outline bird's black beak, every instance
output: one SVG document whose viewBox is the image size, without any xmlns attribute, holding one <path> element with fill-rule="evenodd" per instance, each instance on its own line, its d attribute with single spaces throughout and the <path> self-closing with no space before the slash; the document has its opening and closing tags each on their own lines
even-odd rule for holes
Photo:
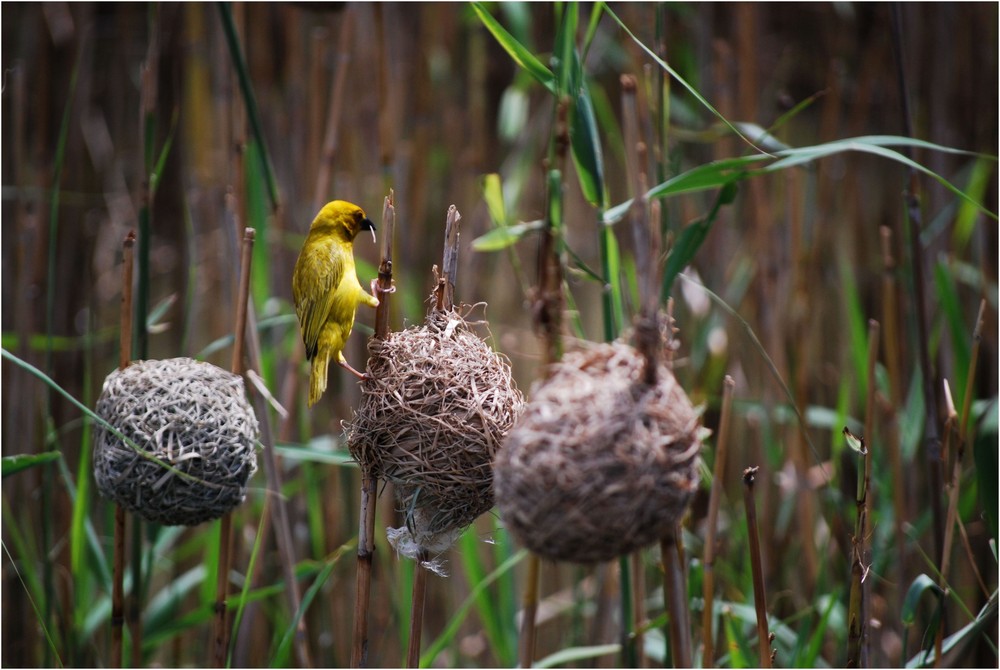
<svg viewBox="0 0 1000 670">
<path fill-rule="evenodd" d="M 360 226 L 360 230 L 370 230 L 373 238 L 373 243 L 377 243 L 375 232 L 375 225 L 371 220 L 366 217 L 362 219 Z"/>
</svg>

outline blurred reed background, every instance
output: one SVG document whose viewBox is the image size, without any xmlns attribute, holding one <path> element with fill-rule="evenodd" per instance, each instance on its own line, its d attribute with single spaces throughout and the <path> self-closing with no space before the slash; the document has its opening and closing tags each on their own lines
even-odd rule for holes
<svg viewBox="0 0 1000 670">
<path fill-rule="evenodd" d="M 474 252 L 469 243 L 493 227 L 482 193 L 486 174 L 501 174 L 509 223 L 536 221 L 545 215 L 545 155 L 552 132 L 553 98 L 516 65 L 466 3 L 235 4 L 230 7 L 259 114 L 265 145 L 255 136 L 216 4 L 3 3 L 2 330 L 3 350 L 42 369 L 67 393 L 92 408 L 104 378 L 117 364 L 122 238 L 149 212 L 149 359 L 191 355 L 227 367 L 242 227 L 257 229 L 252 291 L 264 383 L 290 415 L 272 415 L 302 590 L 317 589 L 305 616 L 313 661 L 320 666 L 348 664 L 359 475 L 345 459 L 340 430 L 360 395 L 354 379 L 334 369 L 324 402 L 306 411 L 307 373 L 291 300 L 291 270 L 312 216 L 330 198 L 357 202 L 377 224 L 383 197 L 394 189 L 397 215 L 393 329 L 421 321 L 441 253 L 446 209 L 455 203 L 463 217 L 457 299 L 486 303 L 493 345 L 509 357 L 522 390 L 539 377 L 540 351 L 525 298 L 537 262 L 533 236 L 501 253 Z M 749 606 L 752 601 L 738 473 L 756 464 L 765 572 L 772 614 L 782 624 L 778 664 L 843 664 L 855 467 L 839 433 L 845 424 L 860 434 L 866 399 L 867 319 L 895 313 L 898 337 L 881 343 L 873 481 L 872 652 L 875 665 L 904 663 L 916 653 L 934 610 L 928 596 L 906 622 L 903 596 L 921 573 L 938 579 L 928 499 L 945 493 L 930 489 L 921 438 L 926 407 L 921 400 L 904 229 L 906 169 L 895 162 L 852 152 L 744 182 L 734 203 L 724 207 L 685 275 L 707 286 L 740 316 L 731 315 L 689 280 L 674 282 L 678 377 L 717 434 L 724 375 L 734 377 L 736 399 L 716 567 L 717 599 Z M 887 4 L 651 4 L 611 5 L 642 43 L 658 52 L 729 120 L 756 124 L 792 147 L 863 135 L 905 134 Z M 58 450 L 60 458 L 3 480 L 3 666 L 107 664 L 111 506 L 96 495 L 89 470 L 90 422 L 64 397 L 6 357 L 2 366 L 3 456 Z M 968 426 L 995 441 L 997 381 L 997 222 L 967 206 L 933 180 L 922 177 L 925 284 L 932 360 L 961 409 L 980 299 L 986 306 Z M 997 148 L 997 5 L 905 4 L 901 10 L 914 137 L 957 149 L 994 154 Z M 495 666 L 515 663 L 518 567 L 485 578 L 517 551 L 494 517 L 486 515 L 448 555 L 452 576 L 429 582 L 424 660 L 436 666 Z M 143 665 L 204 665 L 209 647 L 212 595 L 211 524 L 190 529 L 145 529 Z M 602 139 L 607 190 L 614 205 L 630 198 L 620 120 L 621 74 L 636 74 L 649 137 L 655 137 L 657 67 L 614 21 L 602 17 L 584 63 Z M 616 566 L 545 565 L 537 655 L 618 641 Z M 989 500 L 969 450 L 958 508 L 973 561 L 957 541 L 950 583 L 963 608 L 949 609 L 948 634 L 966 625 L 993 594 L 989 640 L 973 635 L 956 663 L 995 664 L 997 562 L 989 547 Z M 268 533 L 234 650 L 234 665 L 287 665 L 297 662 L 283 636 L 291 625 L 273 538 Z M 405 645 L 412 564 L 391 554 L 382 529 L 395 518 L 387 495 L 382 496 L 368 659 L 373 667 L 399 665 Z M 664 176 L 751 151 L 675 83 L 670 91 L 669 154 L 656 156 Z M 918 149 L 913 158 L 997 212 L 996 160 Z M 489 11 L 546 64 L 557 23 L 553 5 L 501 3 Z M 573 177 L 565 178 L 566 241 L 584 265 L 600 267 L 594 212 Z M 574 335 L 601 340 L 600 285 L 575 271 L 568 275 Z M 266 494 L 262 471 L 236 516 L 235 571 L 246 570 Z M 686 525 L 692 608 L 697 610 L 707 483 Z M 723 617 L 727 641 L 715 662 L 737 667 L 754 626 L 737 608 Z M 712 207 L 712 192 L 667 199 L 663 204 L 673 236 Z M 630 231 L 617 229 L 626 307 L 635 306 Z M 363 366 L 373 314 L 362 310 L 345 357 Z M 363 285 L 375 274 L 378 248 L 362 235 L 354 246 Z M 645 557 L 649 617 L 662 613 L 657 557 Z M 803 434 L 761 350 L 767 353 L 809 425 Z M 662 635 L 645 635 L 650 663 L 662 663 Z M 620 657 L 606 652 L 574 663 L 617 666 Z M 883 226 L 896 272 L 884 273 Z M 899 465 L 890 459 L 889 442 L 899 444 Z M 887 300 L 885 277 L 898 279 Z"/>
</svg>

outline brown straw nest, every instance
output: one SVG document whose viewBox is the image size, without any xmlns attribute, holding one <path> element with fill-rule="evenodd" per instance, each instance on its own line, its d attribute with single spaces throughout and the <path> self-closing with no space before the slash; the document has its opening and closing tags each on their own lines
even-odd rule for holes
<svg viewBox="0 0 1000 670">
<path fill-rule="evenodd" d="M 215 366 L 187 358 L 138 361 L 107 376 L 96 413 L 127 439 L 99 424 L 94 440 L 94 473 L 99 493 L 152 522 L 168 525 L 193 525 L 219 517 L 244 501 L 249 478 L 256 472 L 255 444 L 259 434 L 257 419 L 245 396 L 242 378 Z"/>
<path fill-rule="evenodd" d="M 371 342 L 366 381 L 362 385 L 362 399 L 348 430 L 348 445 L 352 455 L 372 476 L 393 482 L 407 527 L 389 533 L 398 552 L 416 559 L 421 551 L 438 553 L 448 548 L 466 526 L 493 506 L 493 482 L 492 461 L 523 406 L 523 397 L 512 379 L 508 361 L 475 334 L 466 318 L 471 307 L 462 314 L 454 310 L 433 310 L 425 323 Z"/>
<path fill-rule="evenodd" d="M 703 436 L 696 411 L 670 371 L 660 364 L 654 386 L 643 382 L 645 358 L 629 345 L 618 342 L 568 354 L 552 368 L 550 377 L 532 390 L 532 398 L 498 455 L 495 472 L 496 501 L 505 525 L 523 545 L 544 558 L 581 563 L 594 563 L 621 556 L 658 540 L 684 513 L 697 487 L 700 444 Z"/>
</svg>

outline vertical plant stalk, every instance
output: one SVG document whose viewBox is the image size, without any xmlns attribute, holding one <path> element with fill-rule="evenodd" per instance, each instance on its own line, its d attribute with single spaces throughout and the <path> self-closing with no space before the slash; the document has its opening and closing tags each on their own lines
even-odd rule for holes
<svg viewBox="0 0 1000 670">
<path fill-rule="evenodd" d="M 232 511 L 223 515 L 220 525 L 220 538 L 215 613 L 215 667 L 226 667 L 230 640 L 229 618 L 226 604 L 231 563 L 232 541 Z M 231 362 L 231 372 L 242 376 L 243 368 L 244 348 L 247 319 L 247 306 L 250 284 L 250 274 L 255 233 L 253 228 L 245 228 L 241 256 L 241 269 L 235 313 L 236 319 L 234 330 L 234 345 Z"/>
<path fill-rule="evenodd" d="M 634 632 L 631 637 L 634 641 L 637 668 L 643 668 L 646 664 L 644 649 L 644 631 L 646 627 L 645 592 L 645 582 L 642 555 L 640 551 L 635 551 L 629 557 L 630 569 L 632 577 L 632 597 Z"/>
<path fill-rule="evenodd" d="M 986 301 L 981 300 L 973 332 L 973 338 L 961 415 L 956 412 L 947 380 L 943 380 L 947 412 L 944 454 L 952 454 L 952 473 L 949 488 L 949 494 L 939 584 L 943 593 L 948 587 L 948 575 L 950 571 L 952 547 L 956 524 L 962 531 L 957 511 L 960 489 L 962 465 L 966 440 L 966 432 L 973 394 L 975 373 L 978 360 Z M 939 626 L 935 638 L 936 665 L 940 665 L 944 633 L 943 626 Z M 969 562 L 981 584 L 981 576 L 966 542 Z M 950 449 L 953 435 L 955 436 L 955 450 Z"/>
<path fill-rule="evenodd" d="M 633 599 L 634 590 L 630 563 L 628 555 L 618 556 L 620 604 L 621 623 L 620 638 L 622 666 L 633 668 L 639 667 L 636 644 Z"/>
<path fill-rule="evenodd" d="M 409 635 L 405 668 L 418 668 L 419 664 L 423 622 L 424 609 L 426 598 L 426 584 L 428 571 L 423 565 L 430 558 L 426 550 L 421 549 L 418 554 L 417 562 L 414 573 L 411 598 L 411 605 Z"/>
<path fill-rule="evenodd" d="M 561 169 L 550 169 L 547 175 L 547 195 L 546 224 L 539 247 L 537 266 L 538 285 L 532 296 L 532 309 L 534 325 L 544 341 L 542 366 L 547 376 L 550 365 L 562 358 L 563 274 L 559 251 L 563 218 Z M 530 551 L 526 559 L 526 573 L 522 601 L 522 614 L 519 638 L 519 665 L 523 668 L 533 667 L 536 637 L 536 619 L 539 595 L 540 558 Z M 556 103 L 556 129 L 553 143 L 555 166 L 564 166 L 569 142 L 567 119 L 569 100 L 564 98 Z"/>
<path fill-rule="evenodd" d="M 868 495 L 871 461 L 865 437 L 856 437 L 845 427 L 843 433 L 849 445 L 861 458 L 857 468 L 856 491 L 856 518 L 855 531 L 851 541 L 851 562 L 848 618 L 847 667 L 869 667 L 869 657 L 870 645 L 868 624 L 870 604 L 870 591 L 867 579 L 871 558 L 868 542 L 870 500 Z M 866 399 L 864 434 L 870 438 L 874 433 L 875 367 L 878 353 L 879 323 L 869 319 L 867 373 L 868 395 Z"/>
<path fill-rule="evenodd" d="M 116 504 L 113 537 L 113 572 L 111 626 L 111 667 L 116 668 L 122 667 L 122 658 L 124 614 L 124 573 L 125 551 L 126 515 L 124 507 Z M 132 291 L 135 233 L 130 230 L 123 243 L 122 294 L 120 313 L 120 350 L 119 369 L 123 370 L 130 364 L 131 358 L 132 326 Z"/>
<path fill-rule="evenodd" d="M 898 485 L 893 486 L 894 530 L 897 555 L 896 560 L 897 584 L 905 584 L 905 556 L 906 538 L 903 525 L 907 517 L 902 460 L 900 450 L 897 408 L 901 405 L 902 396 L 900 336 L 898 323 L 897 290 L 895 272 L 895 262 L 892 252 L 892 230 L 887 226 L 881 226 L 880 230 L 881 248 L 883 263 L 882 296 L 882 322 L 885 332 L 884 356 L 889 379 L 890 398 L 889 402 L 893 415 L 885 440 L 894 482 Z M 903 590 L 901 589 L 898 605 L 902 605 Z"/>
<path fill-rule="evenodd" d="M 147 19 L 148 40 L 146 57 L 141 67 L 140 116 L 140 144 L 143 150 L 143 173 L 138 221 L 137 258 L 138 276 L 134 323 L 134 353 L 141 359 L 148 359 L 148 318 L 150 294 L 150 248 L 153 204 L 155 193 L 152 177 L 155 164 L 155 149 L 157 97 L 157 78 L 159 58 L 158 25 L 159 7 L 157 3 L 150 3 Z M 140 515 L 132 515 L 131 542 L 132 562 L 131 566 L 132 586 L 127 612 L 128 626 L 131 633 L 132 655 L 132 665 L 139 668 L 142 664 L 143 624 L 141 614 L 141 607 L 144 600 L 144 582 L 142 573 L 143 555 L 143 523 Z"/>
<path fill-rule="evenodd" d="M 649 249 L 648 208 L 642 183 L 644 147 L 639 138 L 636 98 L 636 80 L 633 75 L 621 75 L 623 132 L 627 174 L 633 193 L 633 202 L 629 212 L 636 243 L 636 264 L 641 304 L 639 317 L 636 327 L 636 347 L 645 355 L 644 383 L 652 386 L 656 382 L 658 330 L 651 335 L 650 318 L 655 319 L 655 297 L 651 311 L 647 310 L 650 295 L 648 289 L 652 267 L 651 254 L 643 253 Z M 643 594 L 638 592 L 637 579 L 633 579 L 632 571 L 627 557 L 619 557 L 619 568 L 621 576 L 622 618 L 621 644 L 623 665 L 630 667 L 641 667 L 639 656 L 641 634 L 632 635 L 643 617 L 640 612 Z M 605 299 L 604 308 L 605 340 L 612 341 L 617 333 L 611 294 L 614 279 L 610 276 L 608 236 L 611 230 L 602 225 L 600 232 L 602 275 L 606 284 L 602 295 Z M 671 564 L 664 559 L 664 566 Z"/>
<path fill-rule="evenodd" d="M 396 117 L 394 108 L 395 100 L 390 81 L 392 77 L 389 71 L 391 62 L 390 51 L 393 40 L 386 25 L 386 12 L 391 11 L 390 6 L 379 2 L 374 8 L 377 44 L 382 48 L 376 48 L 378 59 L 377 71 L 378 75 L 377 86 L 379 104 L 377 117 L 380 164 L 385 182 L 391 182 L 391 168 L 395 147 L 393 123 Z"/>
<path fill-rule="evenodd" d="M 951 456 L 953 464 L 953 475 L 947 485 L 948 495 L 948 505 L 939 578 L 939 584 L 942 592 L 946 592 L 951 564 L 951 552 L 953 540 L 958 498 L 957 493 L 959 487 L 963 446 L 961 439 L 958 435 L 958 414 L 955 408 L 950 386 L 945 378 L 943 382 L 946 414 L 944 429 L 943 457 L 946 461 Z M 942 626 L 938 625 L 935 636 L 935 667 L 940 667 L 941 663 L 944 631 Z M 952 436 L 956 437 L 955 444 L 952 443 Z M 942 601 L 942 607 L 947 603 L 946 599 Z"/>
<path fill-rule="evenodd" d="M 271 170 L 267 151 L 246 64 L 239 46 L 239 34 L 243 21 L 244 6 L 237 4 L 231 7 L 222 2 L 219 9 L 236 78 L 233 89 L 239 88 L 243 97 L 244 105 L 231 105 L 229 117 L 232 123 L 230 133 L 233 154 L 234 176 L 226 201 L 227 216 L 234 224 L 237 231 L 242 229 L 241 222 L 246 220 L 243 194 L 245 189 L 244 163 L 246 147 L 246 123 L 247 111 L 256 118 L 253 130 L 259 149 L 273 212 L 278 218 L 280 210 L 279 192 Z M 284 498 L 280 494 L 283 488 L 281 472 L 273 449 L 265 448 L 262 452 L 267 489 L 270 493 L 264 511 L 265 516 L 273 513 L 273 525 L 280 563 L 285 583 L 285 592 L 292 615 L 300 610 L 302 600 L 295 571 L 295 557 L 289 519 Z M 253 400 L 260 424 L 261 440 L 264 445 L 274 445 L 274 436 L 270 422 L 270 407 L 260 393 L 254 393 Z M 298 617 L 293 644 L 299 663 L 304 667 L 312 667 L 305 617 Z M 261 348 L 257 329 L 250 328 L 246 340 L 249 365 L 254 369 L 261 369 Z M 253 301 L 247 303 L 247 320 L 256 323 Z M 270 527 L 266 518 L 261 527 L 263 533 Z"/>
<path fill-rule="evenodd" d="M 442 261 L 442 270 L 435 289 L 437 310 L 451 310 L 454 305 L 454 296 L 457 274 L 460 232 L 459 227 L 461 216 L 455 205 L 450 205 L 447 211 L 445 229 L 445 238 Z M 430 559 L 427 550 L 420 549 L 416 563 L 412 588 L 410 625 L 406 660 L 408 669 L 419 667 L 419 663 L 426 595 L 427 570 L 424 564 Z"/>
<path fill-rule="evenodd" d="M 453 308 L 458 265 L 459 239 L 460 234 L 459 227 L 461 216 L 455 205 L 451 205 L 447 211 L 445 233 L 445 239 L 442 263 L 442 271 L 435 290 L 437 310 L 449 310 Z"/>
<path fill-rule="evenodd" d="M 260 423 L 262 444 L 269 446 L 262 450 L 268 498 L 263 514 L 271 516 L 272 523 L 268 524 L 266 519 L 262 523 L 260 532 L 266 535 L 268 527 L 273 527 L 280 565 L 285 583 L 285 595 L 288 601 L 289 611 L 293 617 L 301 608 L 302 598 L 295 569 L 296 563 L 290 523 L 284 498 L 279 494 L 283 489 L 281 473 L 274 450 L 268 447 L 275 443 L 269 417 L 270 406 L 257 391 L 254 397 L 255 410 Z M 296 656 L 301 667 L 310 668 L 313 664 L 308 645 L 309 637 L 305 615 L 297 619 L 293 643 Z M 255 327 L 248 330 L 247 351 L 250 366 L 257 371 L 261 368 L 261 360 L 259 336 Z M 247 305 L 248 321 L 256 322 L 252 303 Z M 251 383 L 250 388 L 257 388 Z"/>
<path fill-rule="evenodd" d="M 330 99 L 327 105 L 328 113 L 323 145 L 318 166 L 313 201 L 313 211 L 319 211 L 328 198 L 327 194 L 330 184 L 334 161 L 339 145 L 339 137 L 340 121 L 344 98 L 344 89 L 350 62 L 350 51 L 355 22 L 354 18 L 356 9 L 349 3 L 343 13 L 341 29 L 337 43 L 337 64 L 333 79 Z"/>
<path fill-rule="evenodd" d="M 867 630 L 864 611 L 864 601 L 863 584 L 867 576 L 867 568 L 864 562 L 865 528 L 867 523 L 866 496 L 866 480 L 865 473 L 868 461 L 868 451 L 864 437 L 856 437 L 845 426 L 843 433 L 852 449 L 859 455 L 860 459 L 857 470 L 856 487 L 856 519 L 855 532 L 852 538 L 849 602 L 848 618 L 847 655 L 846 667 L 866 667 L 862 660 L 862 651 Z"/>
<path fill-rule="evenodd" d="M 530 552 L 526 558 L 526 571 L 524 589 L 522 596 L 522 614 L 519 641 L 519 668 L 529 668 L 533 667 L 536 636 L 536 619 L 539 597 L 538 593 L 539 587 L 540 559 L 536 554 Z"/>
<path fill-rule="evenodd" d="M 81 45 L 75 59 L 56 146 L 49 204 L 47 238 L 46 289 L 45 321 L 46 343 L 44 360 L 46 373 L 53 374 L 53 341 L 58 258 L 57 249 L 61 192 L 61 181 L 72 114 L 73 103 L 83 57 Z M 58 516 L 54 511 L 53 492 L 55 488 L 54 468 L 45 467 L 41 473 L 41 496 L 40 529 L 43 551 L 48 552 L 53 546 L 53 522 Z M 42 616 L 42 629 L 54 630 L 54 617 L 55 591 L 53 561 L 45 560 L 42 566 L 43 609 Z M 55 429 L 51 424 L 52 410 L 50 389 L 46 386 L 43 392 L 42 416 L 49 425 L 48 435 L 55 435 Z M 49 666 L 53 664 L 52 655 L 54 648 L 50 643 L 43 646 L 43 664 Z M 52 439 L 46 438 L 46 449 L 51 451 L 58 450 L 58 444 Z"/>
<path fill-rule="evenodd" d="M 680 525 L 678 522 L 660 541 L 664 572 L 664 593 L 665 603 L 669 616 L 669 632 L 671 657 L 673 668 L 692 668 L 692 647 L 690 631 L 690 621 L 684 565 L 684 555 L 683 546 L 680 540 Z"/>
<path fill-rule="evenodd" d="M 634 239 L 640 306 L 634 326 L 636 347 L 645 359 L 643 382 L 648 385 L 657 384 L 657 370 L 663 358 L 663 338 L 659 313 L 660 268 L 657 263 L 661 246 L 659 208 L 650 208 L 646 195 L 648 188 L 647 168 L 649 163 L 647 144 L 641 140 L 639 106 L 637 100 L 637 81 L 632 75 L 622 75 L 622 97 L 623 134 L 626 147 L 626 166 L 633 196 L 630 215 Z M 691 666 L 692 646 L 684 552 L 680 525 L 676 524 L 661 541 L 661 553 L 664 575 L 664 600 L 668 615 L 668 635 L 674 667 Z M 638 631 L 645 616 L 643 609 L 644 591 L 636 574 L 632 596 L 636 613 L 634 623 Z M 637 634 L 629 640 L 625 660 L 642 666 L 642 636 Z M 673 336 L 673 317 L 668 315 L 667 322 L 671 340 Z M 672 356 L 672 347 L 668 347 L 668 356 Z"/>
<path fill-rule="evenodd" d="M 922 214 L 920 206 L 920 184 L 917 170 L 908 167 L 908 184 L 904 192 L 904 197 L 909 225 L 910 261 L 912 268 L 913 300 L 915 304 L 918 358 L 922 376 L 926 413 L 924 437 L 926 446 L 925 453 L 927 460 L 931 506 L 935 545 L 939 553 L 943 547 L 944 516 L 941 503 L 942 477 L 941 446 L 938 415 L 939 407 L 936 384 L 931 363 L 926 302 L 925 297 L 924 260 L 920 237 L 922 226 Z M 910 107 L 904 60 L 902 25 L 900 3 L 896 2 L 891 5 L 892 33 L 892 44 L 897 67 L 897 76 L 902 107 L 904 135 L 909 138 L 913 137 Z M 912 159 L 912 152 L 907 145 L 900 149 L 908 159 Z M 937 560 L 940 566 L 942 556 L 938 553 Z"/>
<path fill-rule="evenodd" d="M 351 656 L 351 668 L 363 667 L 367 662 L 368 618 L 374 549 L 375 516 L 377 495 L 377 480 L 367 468 L 362 468 L 361 495 L 360 504 L 354 621 Z M 394 195 L 392 189 L 384 200 L 382 219 L 382 230 L 381 259 L 378 271 L 377 286 L 379 304 L 376 309 L 374 339 L 384 340 L 389 334 L 389 313 L 390 297 L 393 290 L 392 273 L 392 256 L 395 221 Z"/>
<path fill-rule="evenodd" d="M 218 3 L 225 37 L 232 61 L 237 73 L 239 85 L 243 96 L 252 131 L 261 149 L 258 154 L 267 187 L 272 209 L 276 211 L 280 206 L 280 194 L 266 147 L 264 132 L 246 61 L 241 48 L 236 23 L 233 18 L 233 9 L 227 1 Z"/>
<path fill-rule="evenodd" d="M 844 433 L 850 446 L 860 455 L 856 488 L 856 520 L 855 531 L 852 541 L 851 572 L 848 618 L 848 644 L 847 667 L 870 667 L 870 644 L 868 623 L 870 606 L 870 588 L 867 578 L 871 563 L 870 547 L 868 543 L 869 527 L 868 521 L 871 505 L 869 494 L 871 469 L 871 455 L 865 439 L 874 435 L 874 409 L 876 390 L 875 368 L 878 355 L 880 326 L 876 320 L 869 320 L 868 340 L 867 379 L 868 394 L 866 400 L 864 437 L 855 437 L 845 426 Z"/>
<path fill-rule="evenodd" d="M 952 479 L 946 528 L 946 543 L 943 556 L 949 556 L 951 545 L 950 537 L 954 525 L 958 526 L 970 565 L 987 599 L 989 594 L 973 556 L 963 524 L 957 513 L 957 503 L 959 496 L 960 476 L 965 445 L 967 441 L 967 430 L 974 389 L 975 372 L 977 367 L 986 305 L 986 301 L 982 298 L 973 332 L 973 343 L 971 349 L 962 409 L 958 424 L 958 449 L 953 466 Z M 942 568 L 942 576 L 947 579 L 947 570 Z"/>
<path fill-rule="evenodd" d="M 728 374 L 724 381 L 719 433 L 716 448 L 715 462 L 713 468 L 713 480 L 710 495 L 706 529 L 705 550 L 703 561 L 703 597 L 704 603 L 702 619 L 702 632 L 703 642 L 702 665 L 706 669 L 713 667 L 714 651 L 713 635 L 714 607 L 714 567 L 717 521 L 723 486 L 722 481 L 725 471 L 727 448 L 730 433 L 731 409 L 735 382 Z"/>
<path fill-rule="evenodd" d="M 974 390 L 974 383 L 982 335 L 986 305 L 986 299 L 981 299 L 976 321 L 973 331 L 973 339 L 966 381 L 966 385 L 959 425 L 959 432 L 962 446 L 967 440 L 967 428 Z"/>
<path fill-rule="evenodd" d="M 762 566 L 756 509 L 753 488 L 756 474 L 759 469 L 756 465 L 745 469 L 743 473 L 744 495 L 753 583 L 754 597 L 759 643 L 759 659 L 761 668 L 772 668 L 772 655 L 770 651 L 770 638 L 768 629 L 766 595 Z"/>
</svg>

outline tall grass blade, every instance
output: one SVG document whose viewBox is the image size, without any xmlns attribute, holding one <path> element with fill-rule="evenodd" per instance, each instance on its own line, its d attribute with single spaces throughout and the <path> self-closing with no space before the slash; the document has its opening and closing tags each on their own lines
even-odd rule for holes
<svg viewBox="0 0 1000 670">
<path fill-rule="evenodd" d="M 1000 495 L 998 495 L 998 480 L 996 476 L 999 467 L 997 450 L 998 426 L 998 411 L 996 397 L 987 406 L 978 424 L 973 445 L 973 456 L 975 467 L 977 489 L 985 519 L 993 538 L 998 538 L 998 518 L 997 511 L 1000 506 Z"/>
<path fill-rule="evenodd" d="M 603 2 L 606 13 L 612 17 L 631 39 L 657 63 L 661 68 L 665 70 L 679 83 L 702 105 L 746 143 L 756 150 L 761 151 L 727 119 L 696 89 L 691 85 L 665 61 L 645 45 L 606 4 Z"/>
<path fill-rule="evenodd" d="M 431 667 L 441 652 L 455 640 L 461 626 L 470 610 L 475 604 L 477 599 L 496 581 L 502 577 L 528 556 L 528 550 L 520 549 L 490 573 L 482 580 L 475 584 L 469 594 L 456 610 L 440 635 L 428 645 L 427 650 L 420 656 L 420 668 Z"/>
<path fill-rule="evenodd" d="M 580 81 L 582 76 L 580 64 L 575 52 L 576 37 L 579 15 L 579 3 L 574 0 L 569 2 L 554 5 L 558 25 L 554 42 L 553 54 L 556 60 L 557 70 L 556 97 L 560 98 L 567 95 L 574 96 L 580 85 Z"/>
<path fill-rule="evenodd" d="M 34 612 L 45 638 L 47 655 L 51 654 L 60 668 L 64 666 L 57 646 L 43 615 L 29 589 L 28 589 L 13 557 L 10 553 L 5 542 L 2 545 L 5 554 L 7 557 L 24 590 L 25 595 L 29 602 Z"/>
<path fill-rule="evenodd" d="M 266 147 L 267 146 L 259 111 L 248 69 L 239 40 L 230 4 L 221 1 L 218 5 L 227 45 L 233 65 L 236 70 L 252 131 L 260 149 L 258 156 L 273 211 L 280 207 L 280 195 L 276 180 Z"/>
<path fill-rule="evenodd" d="M 602 209 L 606 206 L 604 178 L 604 166 L 593 103 L 587 86 L 583 85 L 575 95 L 570 128 L 571 151 L 581 189 L 585 199 L 593 206 Z"/>
<path fill-rule="evenodd" d="M 973 162 L 971 173 L 964 191 L 968 198 L 960 203 L 955 218 L 952 236 L 952 248 L 955 253 L 964 251 L 973 233 L 975 224 L 979 214 L 978 208 L 974 207 L 970 202 L 984 202 L 991 183 L 991 177 L 996 167 L 996 161 L 990 157 L 980 156 Z"/>
<path fill-rule="evenodd" d="M 484 631 L 496 658 L 503 667 L 510 667 L 516 663 L 516 651 L 501 620 L 502 613 L 510 612 L 498 606 L 496 598 L 501 589 L 494 589 L 489 593 L 481 591 L 475 599 L 476 612 L 483 625 Z M 473 586 L 483 581 L 488 573 L 478 550 L 479 539 L 474 526 L 462 534 L 459 541 L 460 556 L 465 576 L 469 584 Z"/>
<path fill-rule="evenodd" d="M 982 203 L 972 200 L 967 194 L 940 175 L 888 147 L 893 146 L 908 147 L 917 146 L 945 153 L 965 155 L 981 155 L 929 143 L 892 136 L 864 136 L 834 141 L 818 145 L 778 151 L 773 154 L 756 154 L 737 158 L 723 159 L 695 167 L 651 188 L 647 193 L 647 199 L 651 200 L 688 193 L 704 191 L 757 175 L 774 173 L 836 155 L 851 152 L 869 153 L 903 164 L 930 176 L 978 212 L 996 220 L 998 215 L 987 209 Z M 605 222 L 611 224 L 622 219 L 631 205 L 631 200 L 609 208 L 605 214 Z M 774 160 L 766 165 L 760 164 Z"/>
<path fill-rule="evenodd" d="M 55 328 L 55 297 L 57 288 L 57 246 L 59 238 L 59 217 L 62 175 L 66 157 L 69 131 L 82 58 L 82 50 L 75 57 L 55 149 L 51 191 L 49 200 L 46 274 L 45 331 L 50 341 Z M 53 519 L 57 518 L 53 500 L 54 480 L 52 470 L 46 467 L 42 472 L 41 485 L 41 509 L 40 520 L 42 543 L 47 551 L 53 546 Z M 43 581 L 44 593 L 42 605 L 43 618 L 42 623 L 46 631 L 54 625 L 55 587 L 52 561 L 46 560 L 43 565 Z M 52 416 L 51 397 L 47 388 L 43 397 L 43 416 L 48 420 Z M 53 350 L 50 344 L 45 351 L 44 368 L 53 373 Z M 43 664 L 48 665 L 52 662 L 52 647 L 46 646 L 44 650 Z M 53 442 L 49 442 L 46 449 L 53 450 L 59 447 Z"/>
<path fill-rule="evenodd" d="M 731 316 L 740 322 L 755 348 L 762 357 L 776 382 L 784 393 L 798 421 L 798 425 L 802 436 L 809 446 L 816 461 L 820 466 L 826 481 L 830 482 L 830 476 L 825 467 L 821 458 L 806 429 L 807 424 L 787 384 L 781 376 L 776 366 L 750 325 L 742 316 L 719 296 L 703 285 L 682 274 L 679 276 L 685 281 L 700 288 L 718 305 Z"/>
<path fill-rule="evenodd" d="M 476 15 L 482 23 L 520 68 L 529 74 L 552 94 L 557 92 L 555 75 L 522 44 L 518 41 L 495 19 L 481 2 L 473 2 L 471 5 Z"/>
<path fill-rule="evenodd" d="M 300 607 L 286 629 L 277 648 L 276 657 L 283 658 L 291 654 L 291 645 L 296 634 L 299 622 L 304 615 L 342 557 L 355 548 L 353 539 L 340 547 L 323 561 L 323 566 L 313 583 L 303 595 Z"/>
<path fill-rule="evenodd" d="M 555 668 L 563 665 L 588 661 L 616 654 L 621 650 L 620 644 L 611 644 L 566 648 L 552 654 L 538 661 L 533 667 L 538 668 Z M 575 667 L 583 667 L 579 665 Z"/>
<path fill-rule="evenodd" d="M 61 452 L 57 451 L 47 451 L 35 454 L 21 454 L 10 456 L 4 456 L 0 462 L 2 462 L 2 477 L 5 478 L 30 468 L 50 463 L 61 458 Z"/>
<path fill-rule="evenodd" d="M 663 273 L 663 278 L 660 296 L 661 302 L 665 302 L 671 294 L 674 280 L 679 273 L 692 261 L 704 242 L 722 207 L 732 203 L 735 199 L 737 191 L 737 186 L 735 182 L 730 182 L 722 187 L 709 213 L 703 218 L 688 225 L 682 230 L 670 252 Z"/>
<path fill-rule="evenodd" d="M 954 276 L 943 260 L 934 264 L 933 272 L 934 284 L 937 294 L 940 318 L 942 317 L 950 335 L 949 350 L 954 358 L 953 373 L 954 391 L 962 394 L 955 397 L 955 406 L 962 407 L 965 397 L 966 381 L 968 377 L 971 349 L 966 322 L 962 312 L 962 306 Z"/>
</svg>

